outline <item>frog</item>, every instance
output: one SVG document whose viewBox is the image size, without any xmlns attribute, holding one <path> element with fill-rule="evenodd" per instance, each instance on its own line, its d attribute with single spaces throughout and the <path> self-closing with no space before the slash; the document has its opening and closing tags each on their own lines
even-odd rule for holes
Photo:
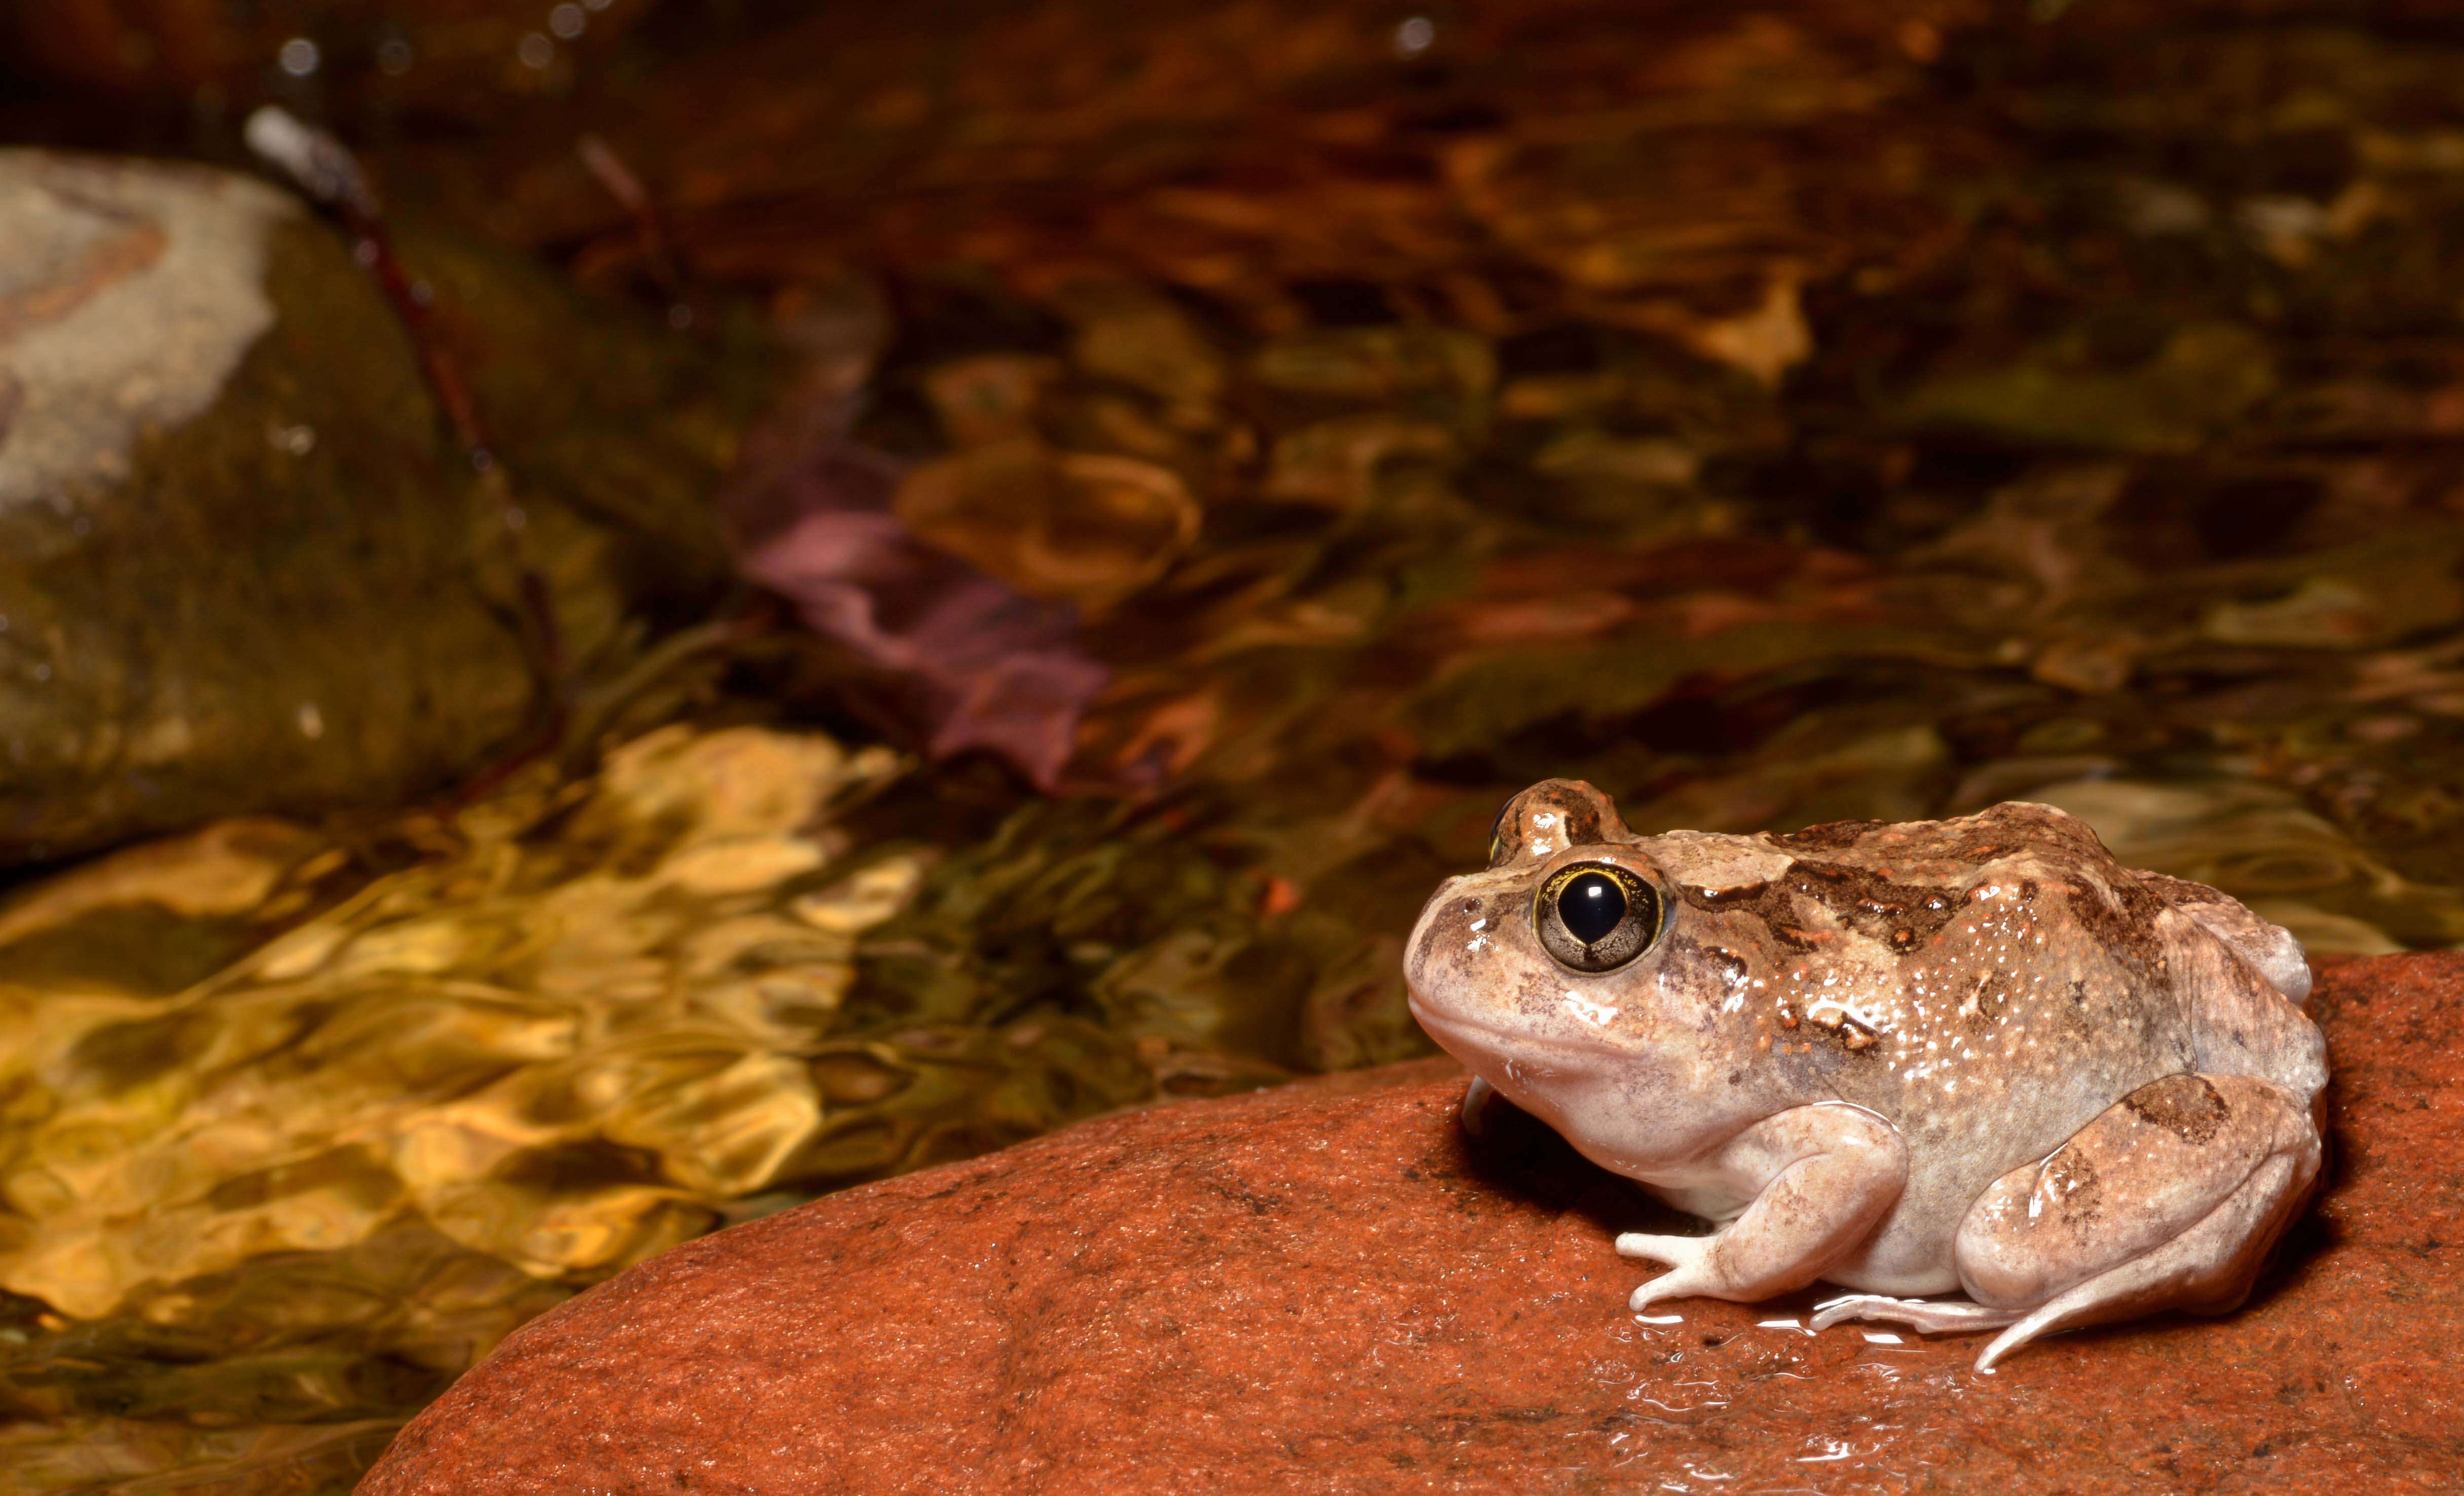
<svg viewBox="0 0 2464 1496">
<path fill-rule="evenodd" d="M 1549 780 L 1517 794 L 1499 814 L 1486 869 L 1444 880 L 1420 913 L 1404 953 L 1410 1009 L 1425 1031 L 1471 1073 L 1461 1116 L 1476 1132 L 1501 1098 L 1544 1122 L 1591 1160 L 1710 1224 L 1708 1234 L 1622 1232 L 1614 1250 L 1661 1268 L 1632 1293 L 1631 1309 L 1692 1296 L 1752 1303 L 1823 1283 L 1847 1291 L 1814 1306 L 1813 1332 L 1848 1321 L 1897 1324 L 1925 1334 L 1995 1331 L 1974 1361 L 1980 1372 L 2048 1333 L 2175 1309 L 2216 1315 L 2236 1309 L 2316 1189 L 2324 1158 L 2325 1038 L 2305 1011 L 2312 973 L 2297 938 L 2211 886 L 2122 866 L 2088 825 L 2054 806 L 2015 801 L 1936 821 L 1828 823 L 1787 833 L 1631 832 L 1609 797 L 1583 781 Z"/>
</svg>

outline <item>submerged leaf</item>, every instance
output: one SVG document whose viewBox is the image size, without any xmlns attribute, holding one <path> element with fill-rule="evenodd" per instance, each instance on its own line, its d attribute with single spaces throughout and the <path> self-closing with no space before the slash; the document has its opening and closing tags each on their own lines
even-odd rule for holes
<svg viewBox="0 0 2464 1496">
<path fill-rule="evenodd" d="M 789 598 L 806 626 L 902 682 L 937 757 L 978 747 L 1001 754 L 1040 784 L 1055 783 L 1074 749 L 1077 720 L 1110 679 L 1110 672 L 1078 647 L 1075 614 L 1064 605 L 1028 598 L 918 539 L 889 509 L 892 473 L 885 459 L 842 444 L 786 477 L 785 504 L 773 497 L 769 528 L 739 540 L 739 564 L 747 576 Z"/>
<path fill-rule="evenodd" d="M 1157 465 L 1124 456 L 1051 451 L 1030 439 L 996 443 L 923 465 L 907 474 L 898 487 L 893 514 L 912 535 L 970 563 L 1028 596 L 1072 602 L 1089 609 L 1106 608 L 1157 579 L 1198 535 L 1199 509 L 1177 475 Z"/>
</svg>

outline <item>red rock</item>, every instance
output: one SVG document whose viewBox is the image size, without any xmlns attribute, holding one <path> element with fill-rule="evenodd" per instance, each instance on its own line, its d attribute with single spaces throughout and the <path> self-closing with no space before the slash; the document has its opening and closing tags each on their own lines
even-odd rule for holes
<svg viewBox="0 0 2464 1496">
<path fill-rule="evenodd" d="M 1445 1062 L 1098 1120 L 1001 1154 L 860 1189 L 684 1245 L 554 1310 L 519 1332 L 407 1428 L 360 1488 L 363 1493 L 1312 1490 L 1976 1490 L 2022 1472 L 2031 1487 L 2073 1492 L 2453 1489 L 2464 1474 L 2463 1176 L 2453 1154 L 2464 1141 L 2464 956 L 2412 956 L 2354 962 L 2327 973 L 2316 1001 L 2336 1057 L 2336 1159 L 2327 1195 L 2247 1308 L 2221 1320 L 2172 1316 L 2052 1339 L 1978 1376 L 1972 1338 L 1884 1342 L 1846 1326 L 1817 1337 L 1756 1323 L 1803 1314 L 1814 1294 L 1754 1308 L 1688 1300 L 1678 1325 L 1639 1324 L 1622 1303 L 1641 1269 L 1614 1256 L 1610 1232 L 1653 1208 L 1532 1126 L 1471 1152 L 1452 1121 L 1461 1080 Z"/>
</svg>

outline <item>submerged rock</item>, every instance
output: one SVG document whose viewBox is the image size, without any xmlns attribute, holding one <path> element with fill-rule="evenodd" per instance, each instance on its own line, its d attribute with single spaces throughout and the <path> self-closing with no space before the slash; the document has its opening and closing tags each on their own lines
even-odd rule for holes
<svg viewBox="0 0 2464 1496">
<path fill-rule="evenodd" d="M 539 688 L 522 635 L 520 586 L 496 517 L 440 423 L 408 338 L 340 237 L 283 194 L 255 180 L 192 166 L 0 150 L 0 865 L 55 857 L 230 813 L 397 801 L 502 752 L 535 715 Z M 703 503 L 725 457 L 725 418 L 679 348 L 600 309 L 586 310 L 539 272 L 449 242 L 406 245 L 506 465 L 569 661 L 584 671 L 616 663 L 669 604 L 705 596 L 723 577 L 724 560 Z"/>
<path fill-rule="evenodd" d="M 1752 1307 L 1689 1300 L 1639 1318 L 1623 1308 L 1639 1270 L 1611 1250 L 1611 1233 L 1654 1207 L 1529 1125 L 1472 1149 L 1453 1121 L 1462 1077 L 1444 1061 L 1098 1120 L 1006 1153 L 853 1191 L 682 1246 L 541 1317 L 411 1424 L 360 1487 L 363 1492 L 998 1489 L 1637 1489 L 1742 1480 L 1749 1486 L 1969 1490 L 2023 1463 L 2043 1485 L 2079 1492 L 2431 1484 L 2464 1459 L 2453 1413 L 2464 1386 L 2451 1349 L 2464 1317 L 2452 1243 L 2464 1234 L 2464 1186 L 2443 1154 L 2464 1104 L 2464 1065 L 2430 1039 L 2464 1014 L 2464 957 L 2419 955 L 2357 961 L 2327 972 L 2314 1003 L 2337 1055 L 2336 1175 L 2249 1307 L 2222 1320 L 2173 1317 L 2054 1339 L 1980 1376 L 1965 1339 L 1799 1328 L 1815 1294 Z"/>
</svg>

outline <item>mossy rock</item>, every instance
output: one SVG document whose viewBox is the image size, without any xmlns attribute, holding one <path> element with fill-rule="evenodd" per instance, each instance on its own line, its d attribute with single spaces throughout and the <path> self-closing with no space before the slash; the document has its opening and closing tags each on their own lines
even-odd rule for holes
<svg viewBox="0 0 2464 1496">
<path fill-rule="evenodd" d="M 0 864 L 42 860 L 236 812 L 394 803 L 434 788 L 517 744 L 537 716 L 540 687 L 502 516 L 441 418 L 402 324 L 333 229 L 266 184 L 200 167 L 0 150 Z M 588 305 L 540 269 L 463 242 L 411 235 L 403 255 L 431 290 L 438 332 L 461 363 L 523 519 L 522 545 L 546 584 L 570 671 L 615 670 L 664 624 L 692 615 L 725 583 L 726 559 L 706 501 L 731 450 L 735 421 L 706 355 L 618 308 Z"/>
</svg>

